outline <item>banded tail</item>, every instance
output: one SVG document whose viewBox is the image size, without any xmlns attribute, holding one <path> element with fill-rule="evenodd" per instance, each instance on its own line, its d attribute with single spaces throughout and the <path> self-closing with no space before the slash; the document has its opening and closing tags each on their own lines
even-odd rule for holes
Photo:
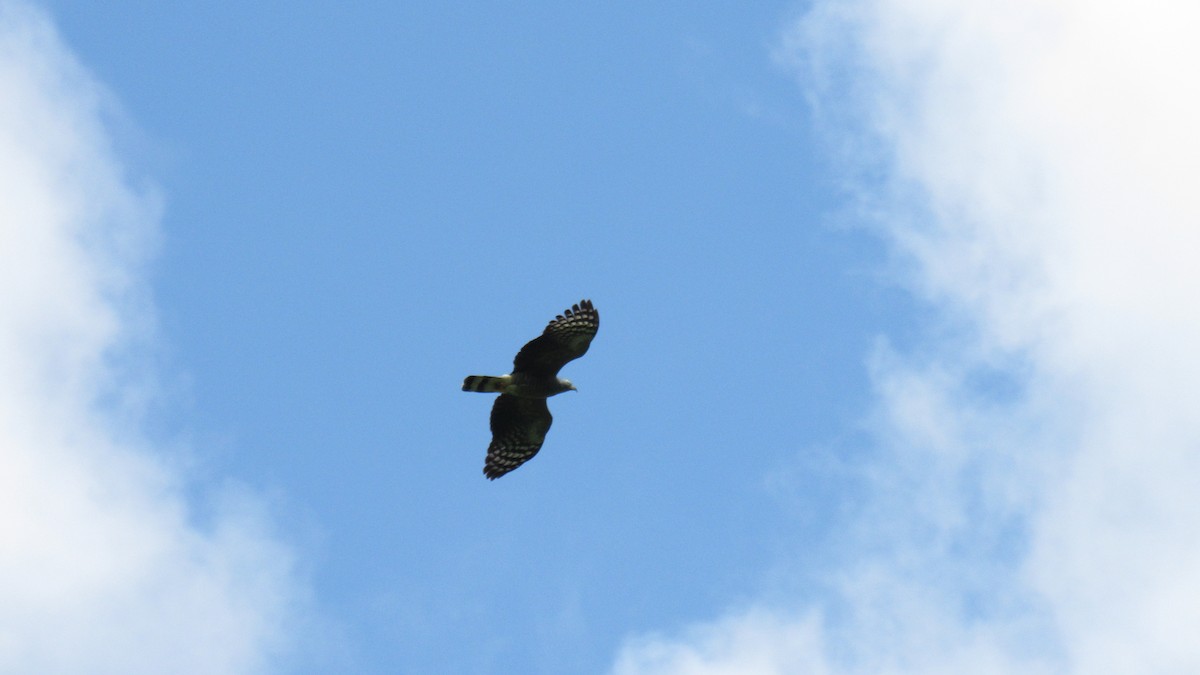
<svg viewBox="0 0 1200 675">
<path fill-rule="evenodd" d="M 512 379 L 510 375 L 496 377 L 492 376 L 485 376 L 473 375 L 465 378 L 462 389 L 463 391 L 489 393 L 499 393 L 503 392 Z"/>
</svg>

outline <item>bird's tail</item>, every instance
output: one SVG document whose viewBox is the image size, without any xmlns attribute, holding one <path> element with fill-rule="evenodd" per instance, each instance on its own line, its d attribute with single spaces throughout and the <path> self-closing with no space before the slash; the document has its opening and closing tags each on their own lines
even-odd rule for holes
<svg viewBox="0 0 1200 675">
<path fill-rule="evenodd" d="M 500 377 L 472 375 L 465 378 L 463 385 L 463 391 L 490 393 L 503 392 L 511 380 L 511 376 L 498 376 Z"/>
</svg>

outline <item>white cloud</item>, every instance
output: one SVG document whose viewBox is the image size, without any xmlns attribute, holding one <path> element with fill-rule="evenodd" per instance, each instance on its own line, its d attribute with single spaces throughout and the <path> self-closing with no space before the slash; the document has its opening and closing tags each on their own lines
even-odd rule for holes
<svg viewBox="0 0 1200 675">
<path fill-rule="evenodd" d="M 819 657 L 822 641 L 819 622 L 814 618 L 787 620 L 759 610 L 714 624 L 694 627 L 683 641 L 667 641 L 657 637 L 639 639 L 628 644 L 622 652 L 613 671 L 615 675 L 634 675 L 647 672 L 668 672 L 683 675 L 761 675 L 783 672 L 805 673 L 809 675 L 824 675 L 831 672 Z"/>
<path fill-rule="evenodd" d="M 240 673 L 265 671 L 287 643 L 286 631 L 303 595 L 288 549 L 271 536 L 255 499 L 226 494 L 215 498 L 214 516 L 202 527 L 184 495 L 184 476 L 138 432 L 137 398 L 144 396 L 145 377 L 134 356 L 153 347 L 148 328 L 153 323 L 139 267 L 155 244 L 158 208 L 154 197 L 132 188 L 109 144 L 105 119 L 114 107 L 106 93 L 74 59 L 43 14 L 21 2 L 0 2 L 0 287 L 0 671 L 30 673 Z"/>
<path fill-rule="evenodd" d="M 823 639 L 803 655 L 838 673 L 1200 673 L 1200 515 L 1200 302 L 1200 190 L 1200 82 L 1192 72 L 1200 57 L 1200 9 L 1187 3 L 946 0 L 820 1 L 789 35 L 786 48 L 826 119 L 855 135 L 856 161 L 876 162 L 888 176 L 873 198 L 883 235 L 893 242 L 906 284 L 941 311 L 942 325 L 930 328 L 931 343 L 904 355 L 882 346 L 873 361 L 879 399 L 877 461 L 869 468 L 876 494 L 845 538 L 859 545 L 830 583 L 826 600 L 799 608 L 803 616 L 821 616 Z M 643 664 L 621 673 L 709 672 L 642 656 L 698 649 L 715 638 L 688 636 L 629 643 L 620 662 Z M 761 611 L 727 617 L 705 629 L 733 634 L 764 624 Z M 999 396 L 982 380 L 1000 376 L 1014 392 Z M 763 638 L 787 633 L 787 619 L 779 619 Z M 750 647 L 720 663 L 755 658 Z M 782 665 L 762 672 L 805 672 Z"/>
</svg>

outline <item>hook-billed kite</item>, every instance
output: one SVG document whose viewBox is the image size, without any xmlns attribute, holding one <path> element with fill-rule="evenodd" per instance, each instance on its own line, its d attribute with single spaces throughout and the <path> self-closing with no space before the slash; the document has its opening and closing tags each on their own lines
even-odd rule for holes
<svg viewBox="0 0 1200 675">
<path fill-rule="evenodd" d="M 515 469 L 539 452 L 552 422 L 546 399 L 562 392 L 577 390 L 569 380 L 557 377 L 559 370 L 568 362 L 584 355 L 598 330 L 599 317 L 590 300 L 585 299 L 551 320 L 542 335 L 527 343 L 515 357 L 512 373 L 501 376 L 468 376 L 463 383 L 463 391 L 500 393 L 491 411 L 490 425 L 493 438 L 488 449 L 484 472 L 488 479 L 495 479 Z"/>
</svg>

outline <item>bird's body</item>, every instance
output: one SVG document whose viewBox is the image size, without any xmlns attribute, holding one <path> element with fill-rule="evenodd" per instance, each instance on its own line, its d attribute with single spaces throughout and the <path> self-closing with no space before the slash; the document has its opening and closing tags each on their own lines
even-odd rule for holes
<svg viewBox="0 0 1200 675">
<path fill-rule="evenodd" d="M 515 373 L 502 376 L 469 376 L 464 380 L 463 391 L 490 393 L 500 393 L 530 398 L 547 398 L 563 392 L 576 390 L 569 380 L 525 373 Z"/>
<path fill-rule="evenodd" d="M 490 422 L 493 439 L 489 446 L 484 472 L 489 479 L 495 479 L 516 468 L 533 457 L 539 450 L 552 423 L 552 417 L 546 404 L 547 398 L 576 388 L 569 380 L 557 377 L 558 371 L 568 362 L 585 354 L 598 329 L 599 317 L 590 300 L 583 300 L 551 321 L 542 335 L 527 343 L 516 356 L 512 373 L 501 376 L 469 376 L 464 380 L 463 391 L 500 393 L 493 407 Z"/>
</svg>

